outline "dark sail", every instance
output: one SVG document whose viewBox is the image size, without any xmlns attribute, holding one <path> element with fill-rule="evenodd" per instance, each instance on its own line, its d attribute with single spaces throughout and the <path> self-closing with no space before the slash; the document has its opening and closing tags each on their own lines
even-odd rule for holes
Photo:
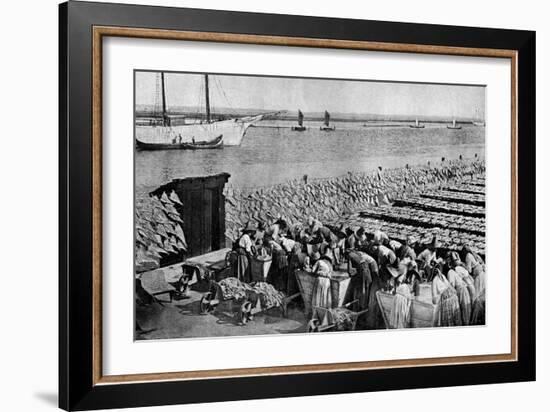
<svg viewBox="0 0 550 412">
<path fill-rule="evenodd" d="M 303 124 L 303 120 L 304 116 L 302 112 L 300 111 L 302 110 L 298 110 L 298 122 L 299 126 L 302 126 Z"/>
<path fill-rule="evenodd" d="M 324 124 L 325 126 L 329 126 L 330 119 L 330 115 L 328 111 L 325 110 L 324 119 Z"/>
<path fill-rule="evenodd" d="M 205 102 L 206 120 L 209 124 L 211 121 L 210 103 L 209 88 L 209 81 L 208 74 L 205 74 L 204 81 L 205 79 Z"/>
</svg>

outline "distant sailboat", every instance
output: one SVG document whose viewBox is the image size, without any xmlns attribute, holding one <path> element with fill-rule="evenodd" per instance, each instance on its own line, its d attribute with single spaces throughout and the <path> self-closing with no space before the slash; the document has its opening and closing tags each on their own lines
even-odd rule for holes
<svg viewBox="0 0 550 412">
<path fill-rule="evenodd" d="M 324 116 L 324 120 L 323 124 L 320 128 L 320 130 L 325 131 L 333 131 L 335 130 L 335 126 L 330 126 L 330 116 L 329 112 L 325 110 Z"/>
<path fill-rule="evenodd" d="M 408 126 L 411 128 L 425 128 L 425 125 L 424 124 L 420 124 L 418 118 L 416 118 L 415 123 L 416 124 L 410 125 Z"/>
<path fill-rule="evenodd" d="M 485 122 L 482 120 L 481 121 L 478 119 L 482 119 L 482 118 L 480 114 L 480 110 L 478 109 L 476 109 L 475 116 L 475 120 L 473 121 L 472 122 L 473 125 L 478 126 L 485 126 Z"/>
<path fill-rule="evenodd" d="M 291 130 L 296 131 L 305 131 L 306 129 L 306 128 L 303 124 L 304 115 L 303 114 L 300 109 L 299 111 L 298 109 L 298 126 L 292 126 Z"/>
<path fill-rule="evenodd" d="M 236 146 L 240 144 L 248 128 L 253 124 L 261 120 L 266 114 L 221 120 L 212 120 L 210 109 L 209 80 L 209 74 L 204 74 L 205 104 L 205 120 L 198 123 L 187 124 L 175 126 L 170 125 L 170 118 L 167 112 L 164 72 L 161 72 L 162 124 L 149 126 L 136 126 L 136 143 L 139 149 L 150 150 L 154 147 L 164 148 L 168 145 L 174 145 L 181 149 L 189 149 L 193 150 L 199 145 L 201 149 L 210 148 L 219 148 L 218 139 L 221 134 L 223 146 Z"/>
<path fill-rule="evenodd" d="M 448 130 L 449 129 L 453 129 L 457 130 L 462 128 L 462 126 L 456 124 L 456 120 L 454 118 L 452 124 L 453 125 L 447 125 Z"/>
</svg>

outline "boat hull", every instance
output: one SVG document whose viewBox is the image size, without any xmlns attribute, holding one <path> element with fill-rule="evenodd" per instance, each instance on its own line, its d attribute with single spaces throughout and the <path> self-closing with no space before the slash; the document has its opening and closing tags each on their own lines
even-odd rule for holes
<svg viewBox="0 0 550 412">
<path fill-rule="evenodd" d="M 163 145 L 171 145 L 175 137 L 178 141 L 181 135 L 181 144 L 192 144 L 193 139 L 197 142 L 207 142 L 213 140 L 218 136 L 223 135 L 223 146 L 239 146 L 248 128 L 253 124 L 261 120 L 263 115 L 235 119 L 223 120 L 210 123 L 205 123 L 191 124 L 176 126 L 136 126 L 136 140 L 144 144 Z"/>
<path fill-rule="evenodd" d="M 321 126 L 320 129 L 322 131 L 334 131 L 335 129 L 335 127 L 333 126 Z"/>
<path fill-rule="evenodd" d="M 447 126 L 447 129 L 456 130 L 458 130 L 462 128 L 461 126 Z"/>
<path fill-rule="evenodd" d="M 423 125 L 409 125 L 410 128 L 422 129 L 426 127 Z"/>
<path fill-rule="evenodd" d="M 218 149 L 223 148 L 223 135 L 219 135 L 214 139 L 210 141 L 205 142 L 193 143 L 145 143 L 136 138 L 136 147 L 140 150 L 195 150 Z"/>
<path fill-rule="evenodd" d="M 306 127 L 304 126 L 292 126 L 291 130 L 293 131 L 297 131 L 301 132 L 306 130 Z"/>
</svg>

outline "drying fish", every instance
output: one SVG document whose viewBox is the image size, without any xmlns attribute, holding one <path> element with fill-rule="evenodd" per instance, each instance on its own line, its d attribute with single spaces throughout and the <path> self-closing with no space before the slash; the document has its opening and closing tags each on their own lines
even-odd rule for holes
<svg viewBox="0 0 550 412">
<path fill-rule="evenodd" d="M 183 204 L 180 200 L 178 196 L 173 189 L 169 196 L 169 198 L 171 201 L 180 205 L 184 205 Z"/>
<path fill-rule="evenodd" d="M 160 199 L 161 202 L 164 203 L 171 203 L 171 202 L 166 193 L 165 191 L 161 196 Z"/>
</svg>

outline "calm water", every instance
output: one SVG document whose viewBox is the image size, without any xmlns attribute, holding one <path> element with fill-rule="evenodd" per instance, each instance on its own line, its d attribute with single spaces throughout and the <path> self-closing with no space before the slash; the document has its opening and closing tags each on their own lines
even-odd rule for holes
<svg viewBox="0 0 550 412">
<path fill-rule="evenodd" d="M 445 125 L 428 125 L 423 129 L 414 129 L 407 127 L 362 127 L 363 123 L 335 122 L 336 130 L 332 132 L 319 131 L 319 123 L 304 124 L 310 128 L 304 132 L 292 132 L 289 127 L 293 122 L 279 121 L 259 122 L 259 126 L 284 126 L 284 128 L 252 127 L 248 129 L 241 146 L 224 148 L 219 150 L 181 151 L 170 150 L 166 151 L 135 152 L 136 195 L 142 195 L 175 178 L 213 174 L 223 172 L 230 172 L 229 184 L 236 186 L 254 186 L 278 183 L 308 174 L 311 178 L 339 176 L 349 171 L 368 171 L 380 166 L 386 168 L 401 167 L 407 164 L 425 164 L 428 160 L 435 161 L 445 158 L 458 158 L 459 154 L 466 158 L 478 155 L 484 158 L 484 144 L 485 128 L 471 125 L 462 125 L 462 130 L 448 130 Z"/>
</svg>

